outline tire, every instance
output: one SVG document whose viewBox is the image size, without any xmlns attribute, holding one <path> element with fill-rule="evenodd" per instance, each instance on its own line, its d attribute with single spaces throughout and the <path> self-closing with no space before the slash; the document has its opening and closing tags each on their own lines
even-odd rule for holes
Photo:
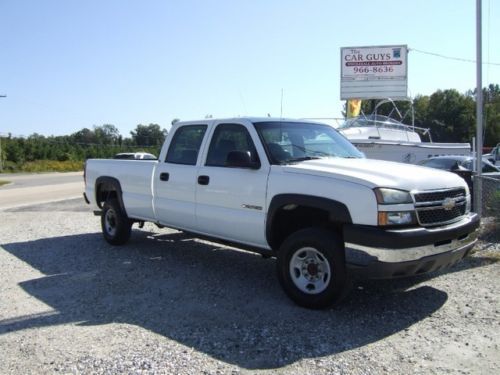
<svg viewBox="0 0 500 375">
<path fill-rule="evenodd" d="M 292 234 L 281 245 L 277 258 L 277 268 L 278 278 L 283 289 L 290 299 L 300 306 L 313 309 L 325 308 L 339 301 L 349 289 L 348 284 L 343 243 L 335 233 L 319 228 L 306 228 Z"/>
<path fill-rule="evenodd" d="M 131 229 L 132 223 L 122 209 L 116 199 L 110 199 L 104 203 L 101 219 L 101 225 L 104 238 L 110 245 L 123 245 L 129 240 L 131 233 Z"/>
</svg>

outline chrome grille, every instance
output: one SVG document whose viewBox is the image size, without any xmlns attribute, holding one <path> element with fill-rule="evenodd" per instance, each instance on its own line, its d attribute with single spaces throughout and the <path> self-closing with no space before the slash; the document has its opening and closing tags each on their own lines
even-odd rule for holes
<svg viewBox="0 0 500 375">
<path fill-rule="evenodd" d="M 442 201 L 448 197 L 453 198 L 458 198 L 463 197 L 465 199 L 466 193 L 464 188 L 457 188 L 455 189 L 443 190 L 433 191 L 419 192 L 414 194 L 414 198 L 416 203 Z"/>
<path fill-rule="evenodd" d="M 466 213 L 466 192 L 464 188 L 455 188 L 455 189 L 415 192 L 412 195 L 414 200 L 417 217 L 419 224 L 423 226 L 433 226 L 451 223 L 460 220 Z"/>
</svg>

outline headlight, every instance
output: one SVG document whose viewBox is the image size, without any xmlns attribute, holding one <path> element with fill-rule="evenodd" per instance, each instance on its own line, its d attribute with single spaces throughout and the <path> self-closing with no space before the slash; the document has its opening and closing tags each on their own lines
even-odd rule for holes
<svg viewBox="0 0 500 375">
<path fill-rule="evenodd" d="M 398 204 L 413 203 L 410 193 L 406 191 L 394 189 L 384 188 L 376 188 L 374 190 L 377 200 L 378 204 Z"/>
<path fill-rule="evenodd" d="M 413 211 L 378 211 L 378 225 L 381 226 L 402 225 L 406 225 L 415 224 L 416 220 L 415 215 Z"/>
</svg>

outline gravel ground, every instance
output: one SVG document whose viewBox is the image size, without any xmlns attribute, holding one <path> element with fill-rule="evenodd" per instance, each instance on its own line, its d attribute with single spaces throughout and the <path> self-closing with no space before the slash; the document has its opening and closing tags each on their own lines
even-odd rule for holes
<svg viewBox="0 0 500 375">
<path fill-rule="evenodd" d="M 499 228 L 489 221 L 474 254 L 447 271 L 405 280 L 358 283 L 342 305 L 326 311 L 311 311 L 295 306 L 280 289 L 274 272 L 275 260 L 194 239 L 182 233 L 146 224 L 143 230 L 135 230 L 130 243 L 123 247 L 111 247 L 102 239 L 98 217 L 94 217 L 79 199 L 0 212 L 0 374 L 74 373 L 111 374 L 117 373 L 150 374 L 290 373 L 294 374 L 465 373 L 489 374 L 500 373 L 500 313 L 499 292 L 500 261 Z"/>
</svg>

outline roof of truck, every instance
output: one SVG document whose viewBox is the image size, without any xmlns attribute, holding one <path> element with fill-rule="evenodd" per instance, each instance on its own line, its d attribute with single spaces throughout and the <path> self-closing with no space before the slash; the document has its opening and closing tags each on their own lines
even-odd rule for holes
<svg viewBox="0 0 500 375">
<path fill-rule="evenodd" d="M 281 118 L 279 117 L 261 117 L 244 116 L 240 117 L 220 118 L 209 118 L 196 120 L 192 120 L 180 121 L 174 124 L 183 124 L 187 123 L 191 124 L 196 123 L 222 122 L 228 122 L 246 120 L 253 122 L 290 122 L 305 123 L 303 122 L 312 123 L 320 123 L 322 122 L 312 120 L 304 119 Z"/>
</svg>

